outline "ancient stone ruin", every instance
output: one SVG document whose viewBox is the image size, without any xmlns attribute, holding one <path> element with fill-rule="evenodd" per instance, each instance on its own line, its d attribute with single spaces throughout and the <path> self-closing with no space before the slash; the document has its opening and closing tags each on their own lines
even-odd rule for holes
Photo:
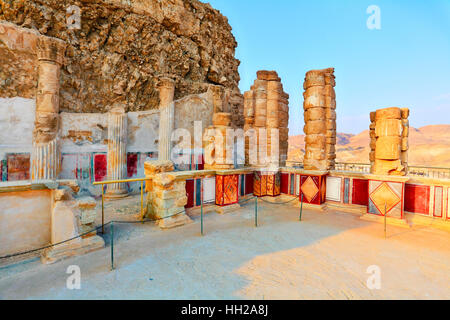
<svg viewBox="0 0 450 320">
<path fill-rule="evenodd" d="M 289 117 L 289 95 L 284 92 L 281 80 L 275 71 L 267 71 L 263 70 L 257 72 L 257 78 L 254 82 L 249 91 L 244 93 L 244 114 L 245 122 L 244 127 L 245 133 L 253 129 L 258 140 L 252 140 L 251 135 L 246 141 L 246 163 L 258 167 L 274 167 L 285 166 L 287 154 L 289 131 L 288 127 Z M 250 155 L 249 151 L 251 143 L 255 144 L 254 141 L 257 141 L 256 145 L 259 147 L 255 155 Z M 251 157 L 257 156 L 257 161 L 251 159 Z"/>
<path fill-rule="evenodd" d="M 407 154 L 408 148 L 409 123 L 408 119 L 409 115 L 409 109 L 405 108 L 387 108 L 380 109 L 370 114 L 370 118 L 371 122 L 370 127 L 370 146 L 371 150 L 370 155 L 371 169 L 371 173 L 379 175 L 407 175 L 408 158 Z"/>
<path fill-rule="evenodd" d="M 334 169 L 336 156 L 335 152 L 336 138 L 336 97 L 334 89 L 335 83 L 334 68 L 319 70 L 313 70 L 306 73 L 304 84 L 304 117 L 305 125 L 304 129 L 305 135 L 305 152 L 303 164 L 306 170 L 320 170 L 325 171 Z"/>
</svg>

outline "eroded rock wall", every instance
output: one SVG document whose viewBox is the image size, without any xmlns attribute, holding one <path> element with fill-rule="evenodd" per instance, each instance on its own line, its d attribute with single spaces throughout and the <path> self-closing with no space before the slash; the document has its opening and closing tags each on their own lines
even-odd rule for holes
<svg viewBox="0 0 450 320">
<path fill-rule="evenodd" d="M 210 83 L 223 86 L 227 94 L 233 125 L 243 126 L 243 98 L 238 89 L 239 77 L 238 71 L 239 61 L 233 57 L 237 45 L 226 18 L 208 4 L 204 4 L 196 0 L 110 0 L 72 1 L 68 3 L 58 0 L 0 0 L 0 20 L 6 20 L 26 28 L 34 29 L 41 34 L 62 39 L 67 43 L 66 60 L 61 72 L 60 110 L 67 112 L 107 112 L 109 107 L 118 102 L 126 104 L 126 111 L 138 111 L 156 109 L 159 103 L 159 96 L 155 86 L 157 75 L 170 74 L 176 78 L 175 100 L 190 94 L 206 92 Z M 29 76 L 18 65 L 7 72 L 0 72 L 0 97 L 23 96 L 32 99 L 36 80 L 34 76 Z M 81 30 L 72 30 L 67 27 L 67 9 L 68 5 L 77 5 L 81 10 Z M 24 53 L 26 59 L 34 59 L 29 57 Z"/>
</svg>

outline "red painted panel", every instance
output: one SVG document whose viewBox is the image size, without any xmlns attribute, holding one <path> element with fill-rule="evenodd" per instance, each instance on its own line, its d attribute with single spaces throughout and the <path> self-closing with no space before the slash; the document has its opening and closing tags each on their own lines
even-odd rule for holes
<svg viewBox="0 0 450 320">
<path fill-rule="evenodd" d="M 129 179 L 137 174 L 138 158 L 138 154 L 136 153 L 131 153 L 127 154 L 127 175 Z"/>
<path fill-rule="evenodd" d="M 288 194 L 289 192 L 289 174 L 287 173 L 281 173 L 281 193 Z"/>
<path fill-rule="evenodd" d="M 252 173 L 245 175 L 245 194 L 253 194 L 253 182 L 254 174 Z"/>
<path fill-rule="evenodd" d="M 186 192 L 188 199 L 187 203 L 185 206 L 185 208 L 190 208 L 194 207 L 194 180 L 190 179 L 192 180 L 186 180 Z"/>
<path fill-rule="evenodd" d="M 7 159 L 8 181 L 13 181 L 26 180 L 30 179 L 30 154 L 7 154 Z"/>
<path fill-rule="evenodd" d="M 409 212 L 425 214 L 428 215 L 429 211 L 430 190 L 429 186 L 420 185 L 406 184 L 405 187 L 405 197 L 404 210 Z"/>
<path fill-rule="evenodd" d="M 202 154 L 200 155 L 198 155 L 198 170 L 204 170 L 204 155 Z"/>
<path fill-rule="evenodd" d="M 95 181 L 102 181 L 106 178 L 107 174 L 107 155 L 105 154 L 96 154 L 94 158 L 94 173 Z"/>
<path fill-rule="evenodd" d="M 352 204 L 362 205 L 367 206 L 369 197 L 368 192 L 368 186 L 369 184 L 367 179 L 353 179 L 352 194 Z"/>
</svg>

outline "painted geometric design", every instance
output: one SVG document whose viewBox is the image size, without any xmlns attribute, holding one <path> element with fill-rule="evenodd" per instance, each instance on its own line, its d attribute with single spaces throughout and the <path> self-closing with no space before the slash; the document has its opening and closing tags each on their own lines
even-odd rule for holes
<svg viewBox="0 0 450 320">
<path fill-rule="evenodd" d="M 393 209 L 401 200 L 401 199 L 391 188 L 386 182 L 382 182 L 371 194 L 369 198 L 383 216 L 385 211 L 385 205 L 386 207 L 386 213 Z"/>
<path fill-rule="evenodd" d="M 232 204 L 238 202 L 238 175 L 229 175 L 224 177 L 224 184 L 223 188 L 224 194 L 224 200 L 223 204 L 225 205 Z"/>
<path fill-rule="evenodd" d="M 216 205 L 223 205 L 223 199 L 224 201 L 223 194 L 223 182 L 224 176 L 217 175 L 216 178 Z"/>
<path fill-rule="evenodd" d="M 255 172 L 254 175 L 254 195 L 257 196 L 261 196 L 261 173 L 259 172 Z"/>
<path fill-rule="evenodd" d="M 309 175 L 303 184 L 302 183 L 301 190 L 302 192 L 306 198 L 307 201 L 310 202 L 315 198 L 319 190 L 319 189 L 316 184 L 310 176 Z"/>
</svg>

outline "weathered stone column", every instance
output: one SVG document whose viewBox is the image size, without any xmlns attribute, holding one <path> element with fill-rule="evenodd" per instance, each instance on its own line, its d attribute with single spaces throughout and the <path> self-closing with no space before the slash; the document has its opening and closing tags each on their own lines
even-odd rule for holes
<svg viewBox="0 0 450 320">
<path fill-rule="evenodd" d="M 60 69 L 63 63 L 66 45 L 64 41 L 54 38 L 44 36 L 40 36 L 37 43 L 38 67 L 38 88 L 36 96 L 36 110 L 35 127 L 33 133 L 33 144 L 31 166 L 31 178 L 34 183 L 40 180 L 55 180 L 58 176 L 60 165 L 60 156 L 57 139 L 59 123 L 59 107 Z"/>
<path fill-rule="evenodd" d="M 304 84 L 304 117 L 305 125 L 304 129 L 305 135 L 305 142 L 304 169 L 309 170 L 331 170 L 335 168 L 335 162 L 336 156 L 335 152 L 336 136 L 336 98 L 334 89 L 335 83 L 334 68 L 319 70 L 312 70 L 306 73 Z"/>
<path fill-rule="evenodd" d="M 174 129 L 174 101 L 173 103 L 174 96 L 175 84 L 174 80 L 166 77 L 159 78 L 158 86 L 160 101 L 159 109 L 160 111 L 159 134 L 158 151 L 159 152 L 158 157 L 159 160 L 171 160 L 171 151 L 172 147 L 171 140 L 171 136 Z"/>
<path fill-rule="evenodd" d="M 126 150 L 127 138 L 127 115 L 123 107 L 115 107 L 108 114 L 108 142 L 107 165 L 108 180 L 116 180 L 125 179 L 127 174 L 127 154 Z M 110 198 L 120 198 L 128 195 L 127 187 L 125 183 L 119 183 L 115 184 L 111 184 L 107 185 L 107 191 L 105 195 Z"/>
<path fill-rule="evenodd" d="M 288 103 L 289 95 L 284 92 L 281 80 L 275 71 L 268 71 L 262 70 L 257 72 L 257 78 L 254 82 L 249 91 L 245 92 L 244 97 L 244 111 L 245 123 L 244 128 L 246 131 L 252 129 L 256 130 L 257 140 L 257 144 L 258 164 L 249 162 L 250 150 L 250 143 L 246 141 L 246 164 L 264 168 L 270 167 L 277 168 L 284 165 L 287 157 L 288 141 L 288 121 L 289 117 L 288 108 Z"/>
</svg>

